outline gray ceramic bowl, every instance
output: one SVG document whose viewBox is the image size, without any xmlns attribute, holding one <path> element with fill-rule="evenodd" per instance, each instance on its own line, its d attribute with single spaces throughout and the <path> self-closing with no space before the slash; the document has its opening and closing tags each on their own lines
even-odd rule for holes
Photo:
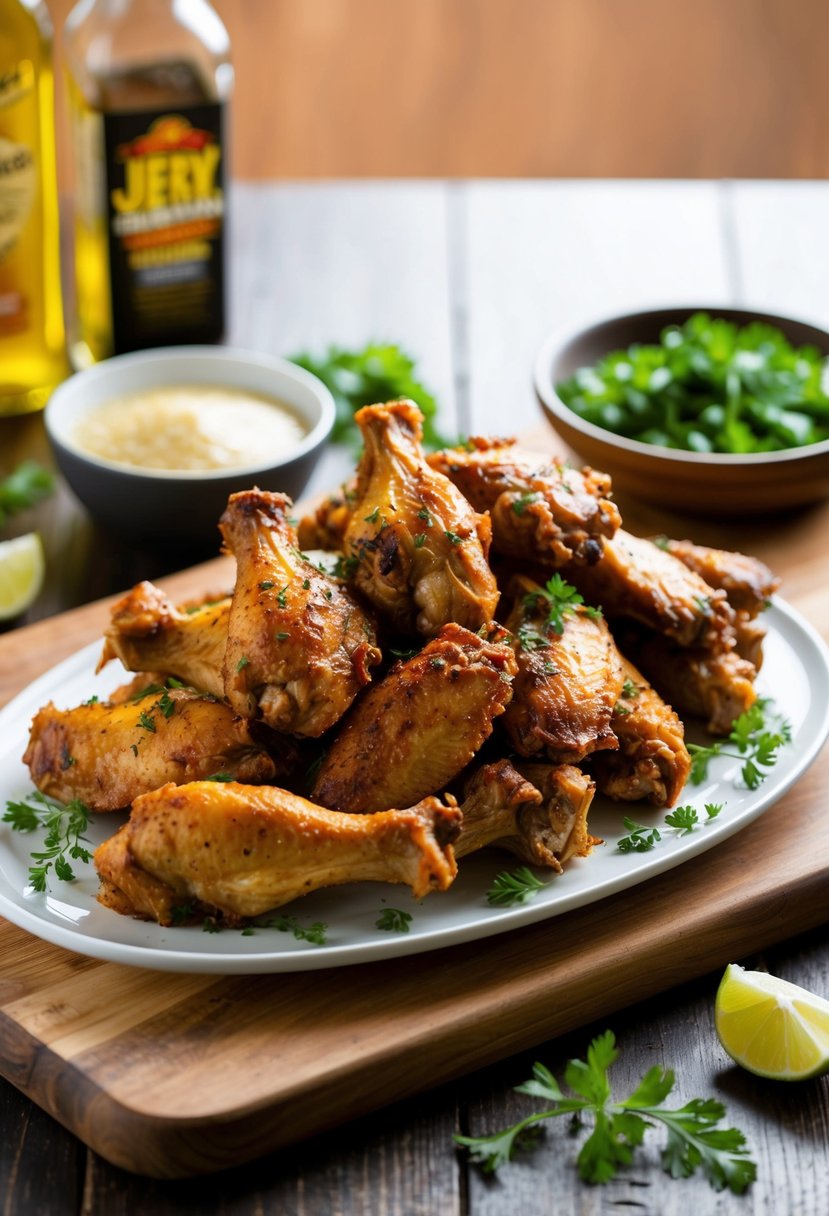
<svg viewBox="0 0 829 1216">
<path fill-rule="evenodd" d="M 334 424 L 335 408 L 331 394 L 318 378 L 288 361 L 274 356 L 217 346 L 161 348 L 115 357 L 74 375 L 55 391 L 45 411 L 45 424 L 60 470 L 79 499 L 104 526 L 134 539 L 218 541 L 217 523 L 231 493 L 254 486 L 286 493 L 295 499 L 302 493 Z M 83 451 L 74 438 L 74 430 L 85 413 L 119 396 L 179 384 L 199 384 L 238 388 L 280 399 L 292 407 L 307 424 L 308 434 L 285 452 L 265 451 L 255 464 L 230 470 L 182 471 L 139 469 L 108 461 Z"/>
<path fill-rule="evenodd" d="M 700 514 L 744 515 L 805 505 L 829 496 L 829 441 L 778 452 L 745 455 L 709 454 L 674 450 L 622 437 L 584 420 L 561 401 L 554 386 L 580 368 L 594 364 L 601 356 L 636 343 L 655 343 L 664 327 L 681 323 L 700 310 L 744 325 L 758 320 L 778 327 L 794 345 L 812 345 L 829 356 L 829 333 L 810 324 L 777 315 L 701 305 L 642 312 L 616 317 L 576 331 L 558 331 L 546 340 L 537 355 L 534 372 L 536 394 L 550 422 L 577 454 L 596 468 L 611 474 L 615 489 L 664 507 Z"/>
</svg>

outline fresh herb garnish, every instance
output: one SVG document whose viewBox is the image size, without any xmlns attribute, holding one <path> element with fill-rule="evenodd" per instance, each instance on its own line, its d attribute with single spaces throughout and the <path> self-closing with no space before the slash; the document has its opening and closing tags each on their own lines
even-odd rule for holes
<svg viewBox="0 0 829 1216">
<path fill-rule="evenodd" d="M 667 1129 L 667 1143 L 661 1154 L 662 1168 L 674 1178 L 689 1178 L 699 1166 L 715 1191 L 727 1189 L 741 1195 L 756 1177 L 756 1165 L 749 1155 L 744 1134 L 737 1129 L 718 1127 L 726 1114 L 724 1106 L 714 1099 L 694 1099 L 678 1109 L 667 1109 L 662 1105 L 675 1086 L 674 1072 L 656 1065 L 648 1070 L 628 1098 L 614 1103 L 608 1072 L 619 1055 L 613 1033 L 608 1031 L 591 1041 L 586 1060 L 569 1060 L 563 1080 L 574 1096 L 569 1098 L 562 1090 L 552 1073 L 539 1062 L 534 1065 L 533 1078 L 515 1091 L 545 1101 L 549 1106 L 528 1116 L 503 1131 L 484 1137 L 454 1136 L 455 1143 L 469 1150 L 471 1159 L 490 1174 L 512 1159 L 516 1150 L 533 1147 L 539 1121 L 569 1114 L 571 1132 L 581 1128 L 584 1115 L 592 1115 L 592 1129 L 576 1157 L 579 1174 L 584 1181 L 602 1185 L 615 1177 L 620 1167 L 629 1165 L 648 1128 L 658 1121 Z"/>
<path fill-rule="evenodd" d="M 626 678 L 623 683 L 621 691 L 622 698 L 627 699 L 635 698 L 639 692 L 639 688 L 630 678 Z"/>
<path fill-rule="evenodd" d="M 611 352 L 591 368 L 583 368 L 555 387 L 565 404 L 590 423 L 642 442 L 701 452 L 753 453 L 781 450 L 829 439 L 829 401 L 824 382 L 825 356 L 814 347 L 793 347 L 779 329 L 758 321 L 741 328 L 729 321 L 697 312 L 682 325 L 664 329 L 659 345 L 637 344 L 624 351 Z"/>
<path fill-rule="evenodd" d="M 698 784 L 707 778 L 709 762 L 720 755 L 743 760 L 741 771 L 742 780 L 748 789 L 755 791 L 769 773 L 762 771 L 773 767 L 777 762 L 779 748 L 791 742 L 791 727 L 787 721 L 770 709 L 772 702 L 767 698 L 758 698 L 751 707 L 736 719 L 727 738 L 707 746 L 688 744 L 688 750 L 692 758 L 690 777 L 691 783 Z"/>
<path fill-rule="evenodd" d="M 559 573 L 555 573 L 548 581 L 543 589 L 531 592 L 524 597 L 524 606 L 533 609 L 541 602 L 548 610 L 547 625 L 560 635 L 564 629 L 564 618 L 574 613 L 578 607 L 584 605 L 583 598 L 576 588 L 565 581 Z M 592 619 L 599 619 L 602 614 L 600 609 L 586 606 L 585 611 Z"/>
<path fill-rule="evenodd" d="M 236 673 L 239 673 L 250 664 L 250 660 L 246 656 L 242 656 L 238 661 L 236 665 Z"/>
<path fill-rule="evenodd" d="M 272 580 L 264 580 L 259 583 L 259 588 L 262 590 L 268 590 L 272 589 L 275 584 Z"/>
<path fill-rule="evenodd" d="M 185 923 L 194 916 L 196 907 L 196 901 L 190 901 L 182 904 L 174 905 L 171 909 L 171 923 L 175 926 L 181 925 Z"/>
<path fill-rule="evenodd" d="M 257 927 L 270 928 L 293 934 L 294 938 L 300 941 L 305 941 L 312 945 L 323 946 L 327 944 L 326 934 L 328 926 L 323 922 L 316 922 L 306 928 L 300 925 L 296 917 L 287 915 L 280 915 L 256 922 Z"/>
<path fill-rule="evenodd" d="M 620 701 L 617 701 L 614 706 L 613 714 L 619 716 L 623 716 L 627 715 L 632 711 Z"/>
<path fill-rule="evenodd" d="M 661 835 L 658 829 L 640 825 L 625 815 L 622 822 L 630 835 L 621 837 L 617 844 L 618 850 L 623 853 L 632 852 L 643 852 L 650 851 L 661 839 Z"/>
<path fill-rule="evenodd" d="M 529 651 L 534 651 L 549 646 L 549 640 L 542 636 L 531 624 L 525 623 L 520 626 L 516 632 L 516 637 L 522 650 Z"/>
<path fill-rule="evenodd" d="M 275 634 L 275 640 L 280 641 L 285 640 L 289 637 L 289 633 L 285 631 L 280 631 Z"/>
<path fill-rule="evenodd" d="M 220 783 L 226 783 L 231 782 L 235 779 L 231 773 L 224 771 L 219 771 L 205 777 L 203 780 Z"/>
<path fill-rule="evenodd" d="M 669 826 L 678 829 L 683 836 L 692 833 L 699 821 L 698 812 L 692 805 L 677 806 L 676 808 L 665 816 L 665 821 Z"/>
<path fill-rule="evenodd" d="M 445 530 L 444 534 L 453 546 L 460 546 L 464 540 L 462 537 L 450 530 Z"/>
<path fill-rule="evenodd" d="M 433 522 L 433 518 L 428 508 L 424 506 L 418 510 L 417 515 L 418 518 L 426 523 L 427 527 L 431 527 Z"/>
<path fill-rule="evenodd" d="M 539 492 L 527 492 L 512 502 L 512 510 L 516 515 L 521 516 L 525 513 L 528 507 L 542 499 L 543 495 Z"/>
<path fill-rule="evenodd" d="M 142 709 L 138 719 L 137 725 L 149 733 L 156 733 L 156 726 L 150 712 Z"/>
<path fill-rule="evenodd" d="M 526 902 L 534 897 L 546 884 L 534 875 L 527 866 L 522 866 L 512 871 L 504 871 L 498 874 L 487 893 L 487 903 L 496 906 L 512 906 Z"/>
<path fill-rule="evenodd" d="M 436 400 L 424 385 L 418 380 L 414 361 L 397 345 L 370 343 L 357 351 L 331 345 L 323 356 L 302 353 L 293 357 L 293 361 L 318 376 L 335 396 L 336 418 L 331 438 L 336 442 L 359 446 L 361 437 L 353 415 L 362 407 L 373 403 L 409 398 L 418 405 L 424 417 L 424 445 L 428 448 L 448 446 L 450 442 L 438 433 L 435 423 L 438 408 Z"/>
<path fill-rule="evenodd" d="M 219 933 L 222 927 L 215 917 L 211 916 L 208 916 L 204 918 L 202 926 L 203 932 L 214 934 Z"/>
<path fill-rule="evenodd" d="M 154 704 L 153 709 L 159 709 L 165 719 L 169 719 L 175 712 L 176 704 L 174 700 L 170 697 L 169 693 L 166 689 Z"/>
<path fill-rule="evenodd" d="M 4 525 L 11 515 L 35 505 L 53 492 L 55 483 L 53 475 L 35 461 L 27 460 L 18 465 L 9 475 L 0 480 L 0 527 Z"/>
<path fill-rule="evenodd" d="M 380 508 L 378 504 L 368 516 L 364 517 L 364 522 L 375 523 L 379 522 L 380 515 Z"/>
<path fill-rule="evenodd" d="M 353 555 L 349 556 L 340 555 L 337 559 L 333 571 L 333 576 L 344 579 L 349 579 L 353 577 L 359 567 L 360 562 L 359 558 Z"/>
<path fill-rule="evenodd" d="M 10 823 L 12 830 L 26 833 L 41 829 L 45 830 L 42 851 L 33 851 L 29 854 L 36 864 L 28 869 L 29 882 L 36 892 L 46 892 L 48 883 L 48 875 L 51 868 L 60 881 L 73 882 L 75 878 L 69 859 L 87 862 L 91 860 L 91 851 L 83 846 L 89 842 L 84 835 L 89 823 L 90 809 L 77 798 L 63 805 L 35 790 L 21 801 L 7 801 L 3 822 Z"/>
<path fill-rule="evenodd" d="M 377 928 L 384 931 L 403 933 L 408 933 L 413 918 L 411 913 L 394 908 L 388 907 L 381 911 L 375 923 Z"/>
<path fill-rule="evenodd" d="M 414 540 L 414 547 L 417 549 L 421 548 L 425 544 L 427 537 L 426 532 L 422 532 L 415 535 Z"/>
<path fill-rule="evenodd" d="M 86 700 L 82 702 L 83 707 L 88 707 L 99 703 L 99 697 L 95 694 Z"/>
<path fill-rule="evenodd" d="M 288 584 L 282 587 L 276 596 L 277 603 L 283 609 L 287 607 L 287 596 Z"/>
</svg>

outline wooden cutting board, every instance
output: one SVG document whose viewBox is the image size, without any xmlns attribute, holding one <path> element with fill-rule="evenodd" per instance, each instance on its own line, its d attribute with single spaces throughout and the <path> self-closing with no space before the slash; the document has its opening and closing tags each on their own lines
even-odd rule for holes
<svg viewBox="0 0 829 1216">
<path fill-rule="evenodd" d="M 160 1177 L 192 1176 L 242 1162 L 550 1038 L 829 919 L 829 777 L 820 759 L 785 799 L 747 829 L 695 860 L 612 899 L 535 926 L 469 945 L 371 965 L 299 974 L 220 978 L 143 971 L 70 954 L 0 920 L 0 1072 L 101 1155 L 128 1170 Z M 814 538 L 827 535 L 829 507 L 787 519 L 746 523 L 737 530 L 708 523 L 693 528 L 695 539 L 758 553 L 787 575 L 785 593 L 819 628 L 829 622 L 824 551 L 815 552 Z M 108 606 L 99 602 L 0 638 L 0 705 L 45 669 L 101 634 Z M 224 559 L 163 581 L 171 596 L 181 598 L 229 585 L 233 569 Z M 632 530 L 688 535 L 687 523 L 622 505 Z"/>
</svg>

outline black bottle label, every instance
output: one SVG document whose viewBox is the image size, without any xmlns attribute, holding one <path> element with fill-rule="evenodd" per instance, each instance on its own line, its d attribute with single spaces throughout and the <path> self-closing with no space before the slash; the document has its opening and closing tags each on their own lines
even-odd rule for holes
<svg viewBox="0 0 829 1216">
<path fill-rule="evenodd" d="M 222 104 L 212 103 L 174 110 L 105 113 L 104 128 L 113 345 L 116 354 L 166 344 L 219 341 L 224 328 L 224 239 L 225 205 Z"/>
</svg>

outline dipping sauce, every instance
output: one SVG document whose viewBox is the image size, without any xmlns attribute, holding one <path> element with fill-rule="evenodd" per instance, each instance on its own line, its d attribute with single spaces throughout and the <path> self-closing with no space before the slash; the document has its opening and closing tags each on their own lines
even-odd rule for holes
<svg viewBox="0 0 829 1216">
<path fill-rule="evenodd" d="M 229 469 L 254 465 L 292 450 L 307 435 L 308 427 L 290 406 L 274 398 L 240 389 L 211 385 L 185 384 L 124 394 L 90 411 L 76 426 L 73 440 L 89 454 L 132 467 L 180 471 Z"/>
</svg>

